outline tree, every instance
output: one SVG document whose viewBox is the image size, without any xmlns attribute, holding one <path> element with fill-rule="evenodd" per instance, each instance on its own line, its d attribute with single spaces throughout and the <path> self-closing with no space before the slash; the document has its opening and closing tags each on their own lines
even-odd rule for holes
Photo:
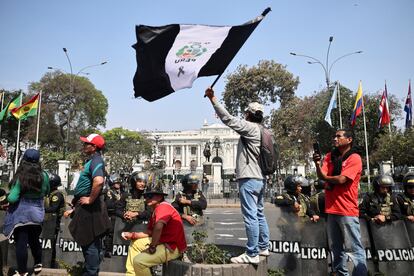
<svg viewBox="0 0 414 276">
<path fill-rule="evenodd" d="M 280 143 L 282 155 L 286 155 L 281 160 L 285 166 L 290 166 L 295 159 L 299 156 L 303 156 L 312 151 L 312 144 L 315 140 L 319 142 L 323 153 L 330 151 L 332 144 L 332 136 L 339 127 L 339 112 L 337 108 L 333 110 L 331 116 L 334 127 L 331 127 L 324 119 L 329 102 L 332 95 L 332 91 L 322 90 L 309 97 L 299 98 L 295 98 L 279 109 L 273 111 L 271 120 L 273 129 Z M 378 129 L 378 109 L 381 93 L 372 94 L 364 93 L 365 113 L 367 125 L 369 154 L 374 154 L 378 147 L 377 139 L 388 132 L 387 128 Z M 348 128 L 355 101 L 355 96 L 353 92 L 345 87 L 340 87 L 343 128 Z M 357 122 L 354 128 L 356 138 L 355 143 L 364 149 L 364 138 L 362 114 L 357 118 Z M 389 104 L 391 113 L 392 125 L 399 117 L 399 111 L 397 99 L 393 96 L 389 98 Z M 296 143 L 299 138 L 303 142 L 299 145 Z M 389 157 L 382 160 L 389 160 L 390 152 Z M 369 162 L 373 164 L 373 159 Z M 365 150 L 361 151 L 365 154 Z"/>
<path fill-rule="evenodd" d="M 120 172 L 130 172 L 134 163 L 140 161 L 140 157 L 145 156 L 151 155 L 152 149 L 151 144 L 141 133 L 121 128 L 123 127 L 119 127 L 107 131 L 103 133 L 106 143 L 105 152 L 106 150 L 105 156 L 108 156 L 108 161 L 111 171 Z"/>
<path fill-rule="evenodd" d="M 28 89 L 32 92 L 42 91 L 42 109 L 39 138 L 42 146 L 57 150 L 63 150 L 66 144 L 68 149 L 73 151 L 78 145 L 78 137 L 94 131 L 100 126 L 105 126 L 106 121 L 105 117 L 108 109 L 108 104 L 107 100 L 101 91 L 97 90 L 91 82 L 87 78 L 69 74 L 65 74 L 59 71 L 55 71 L 46 73 L 39 82 L 33 82 Z"/>
<path fill-rule="evenodd" d="M 265 105 L 279 101 L 282 107 L 290 100 L 292 99 L 299 83 L 299 79 L 285 69 L 286 67 L 273 61 L 264 60 L 259 62 L 257 66 L 248 67 L 247 65 L 238 66 L 235 72 L 228 75 L 223 98 L 225 104 L 230 113 L 234 115 L 242 114 L 244 110 L 250 102 L 257 101 Z"/>
</svg>

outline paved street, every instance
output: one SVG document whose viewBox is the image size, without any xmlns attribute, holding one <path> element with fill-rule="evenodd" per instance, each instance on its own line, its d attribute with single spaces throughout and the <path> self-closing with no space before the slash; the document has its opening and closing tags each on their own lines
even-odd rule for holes
<svg viewBox="0 0 414 276">
<path fill-rule="evenodd" d="M 240 208 L 207 208 L 204 215 L 210 218 L 210 224 L 214 224 L 214 227 L 209 226 L 210 230 L 213 227 L 215 240 L 217 244 L 244 245 L 246 240 L 244 224 L 241 213 Z"/>
</svg>

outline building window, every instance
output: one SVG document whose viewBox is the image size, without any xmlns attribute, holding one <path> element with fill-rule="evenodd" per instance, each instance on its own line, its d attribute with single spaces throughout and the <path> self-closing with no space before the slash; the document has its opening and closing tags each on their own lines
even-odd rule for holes
<svg viewBox="0 0 414 276">
<path fill-rule="evenodd" d="M 166 154 L 166 148 L 167 147 L 164 146 L 160 147 L 160 154 L 161 156 L 165 156 Z"/>
<path fill-rule="evenodd" d="M 177 155 L 181 155 L 181 147 L 175 147 L 175 154 Z"/>
<path fill-rule="evenodd" d="M 197 155 L 197 147 L 191 147 L 191 155 Z"/>
</svg>

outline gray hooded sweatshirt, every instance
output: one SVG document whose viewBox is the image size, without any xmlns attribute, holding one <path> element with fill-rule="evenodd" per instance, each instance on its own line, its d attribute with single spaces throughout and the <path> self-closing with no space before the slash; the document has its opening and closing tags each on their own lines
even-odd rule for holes
<svg viewBox="0 0 414 276">
<path fill-rule="evenodd" d="M 235 131 L 241 136 L 238 143 L 236 162 L 236 178 L 239 179 L 247 178 L 262 179 L 264 178 L 256 158 L 260 152 L 260 143 L 261 141 L 259 124 L 251 122 L 232 116 L 215 97 L 213 100 L 213 106 L 218 116 L 223 123 Z M 241 140 L 242 136 L 246 139 L 244 140 L 249 149 L 248 150 Z M 247 157 L 249 160 L 249 164 L 247 164 Z"/>
</svg>

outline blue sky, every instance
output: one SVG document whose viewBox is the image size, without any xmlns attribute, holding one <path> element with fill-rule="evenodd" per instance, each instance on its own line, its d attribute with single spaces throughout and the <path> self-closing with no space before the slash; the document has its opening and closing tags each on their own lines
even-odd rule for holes
<svg viewBox="0 0 414 276">
<path fill-rule="evenodd" d="M 256 17 L 268 6 L 273 10 L 258 27 L 229 66 L 225 74 L 233 72 L 239 64 L 255 65 L 262 59 L 272 59 L 287 66 L 287 70 L 300 78 L 297 96 L 310 95 L 326 85 L 322 66 L 306 64 L 306 59 L 289 55 L 291 51 L 312 56 L 324 61 L 330 36 L 334 37 L 330 53 L 331 62 L 346 53 L 362 50 L 363 54 L 346 57 L 334 65 L 331 74 L 331 80 L 338 80 L 344 85 L 356 91 L 360 79 L 365 93 L 375 93 L 383 89 L 386 80 L 389 94 L 393 94 L 403 103 L 407 94 L 408 80 L 414 76 L 414 15 L 414 1 L 410 0 L 300 0 L 278 1 L 247 0 L 237 1 L 224 0 L 194 1 L 73 0 L 69 1 L 43 0 L 34 1 L 12 0 L 1 0 L 0 8 L 0 88 L 11 90 L 16 89 L 27 90 L 28 83 L 39 80 L 47 71 L 48 65 L 70 71 L 69 65 L 62 49 L 66 46 L 75 72 L 86 66 L 108 60 L 106 65 L 89 69 L 89 80 L 107 97 L 109 104 L 106 129 L 120 126 L 136 130 L 176 130 L 199 129 L 205 119 L 210 123 L 217 122 L 212 107 L 203 96 L 205 88 L 212 83 L 215 77 L 201 78 L 195 81 L 193 88 L 179 91 L 158 101 L 150 103 L 143 100 L 134 99 L 132 79 L 136 69 L 135 51 L 130 46 L 136 42 L 135 25 L 141 24 L 158 26 L 173 23 L 193 23 L 217 25 L 238 25 Z M 219 98 L 224 89 L 225 77 L 221 77 L 215 88 Z"/>
</svg>

